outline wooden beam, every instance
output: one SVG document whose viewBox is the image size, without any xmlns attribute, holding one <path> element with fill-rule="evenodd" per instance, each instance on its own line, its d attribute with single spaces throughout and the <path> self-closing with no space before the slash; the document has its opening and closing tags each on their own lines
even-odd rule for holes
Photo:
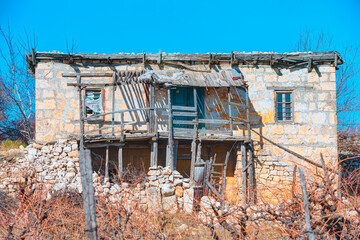
<svg viewBox="0 0 360 240">
<path fill-rule="evenodd" d="M 123 173 L 123 146 L 119 146 L 118 151 L 118 170 L 121 178 L 121 174 Z"/>
<path fill-rule="evenodd" d="M 85 234 L 88 239 L 93 240 L 97 240 L 97 228 L 95 210 L 95 203 L 94 190 L 92 178 L 91 149 L 84 149 L 84 121 L 83 98 L 82 89 L 78 86 L 79 107 L 80 119 L 80 138 L 79 149 L 80 147 L 79 156 L 79 161 L 81 177 L 81 181 L 83 192 L 82 196 L 84 205 L 85 221 Z M 81 76 L 77 74 L 77 82 L 81 84 Z"/>
<path fill-rule="evenodd" d="M 253 149 L 251 143 L 250 144 L 249 142 L 247 152 L 248 150 L 248 158 L 249 166 L 248 170 L 249 186 L 249 198 L 250 202 L 255 203 L 256 201 L 256 197 L 255 178 L 255 167 L 254 162 Z"/>
<path fill-rule="evenodd" d="M 105 172 L 104 183 L 108 182 L 109 180 L 109 146 L 106 146 L 106 150 L 105 163 Z"/>
<path fill-rule="evenodd" d="M 231 90 L 229 86 L 228 89 L 228 110 L 230 125 L 230 131 L 232 136 L 233 134 L 233 123 L 232 112 L 232 108 L 230 102 L 231 104 Z"/>
<path fill-rule="evenodd" d="M 246 204 L 248 203 L 247 188 L 247 172 L 243 172 L 242 170 L 242 189 L 243 203 Z M 246 149 L 244 144 L 242 143 L 240 147 L 241 153 L 241 159 L 242 169 L 245 169 L 247 165 L 246 154 Z"/>
<path fill-rule="evenodd" d="M 174 169 L 174 148 L 173 129 L 173 122 L 172 105 L 171 94 L 171 90 L 172 89 L 168 88 L 168 113 L 169 111 L 168 120 L 168 155 L 166 159 L 166 166 L 169 166 L 173 171 Z"/>
<path fill-rule="evenodd" d="M 306 186 L 304 173 L 303 172 L 302 167 L 297 168 L 299 169 L 300 179 L 303 196 L 303 201 L 305 213 L 305 224 L 308 235 L 308 239 L 310 240 L 314 240 L 316 239 L 313 230 L 312 232 L 311 224 L 310 219 L 311 221 L 311 216 L 309 210 L 309 204 L 308 199 Z"/>
</svg>

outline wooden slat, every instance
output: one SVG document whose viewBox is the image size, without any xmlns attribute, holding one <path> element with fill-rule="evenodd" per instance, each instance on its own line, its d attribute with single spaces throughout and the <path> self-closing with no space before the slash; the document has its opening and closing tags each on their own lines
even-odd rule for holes
<svg viewBox="0 0 360 240">
<path fill-rule="evenodd" d="M 198 133 L 210 134 L 225 135 L 230 135 L 233 133 L 229 131 L 210 130 L 202 129 L 197 130 L 200 132 Z"/>
<path fill-rule="evenodd" d="M 196 117 L 197 115 L 197 113 L 195 112 L 173 112 L 173 114 L 172 112 L 173 116 L 177 116 L 192 117 Z"/>
<path fill-rule="evenodd" d="M 199 123 L 214 124 L 229 124 L 230 122 L 229 120 L 217 119 L 199 119 L 198 121 Z"/>
<path fill-rule="evenodd" d="M 229 103 L 230 105 L 238 107 L 245 108 L 245 109 L 248 108 L 245 104 L 230 102 Z"/>
<path fill-rule="evenodd" d="M 183 106 L 179 106 L 173 105 L 172 108 L 173 110 L 188 111 L 196 111 L 196 108 L 195 107 Z"/>
<path fill-rule="evenodd" d="M 190 121 L 182 120 L 173 120 L 173 124 L 189 125 L 191 125 L 198 124 L 194 121 Z"/>
</svg>

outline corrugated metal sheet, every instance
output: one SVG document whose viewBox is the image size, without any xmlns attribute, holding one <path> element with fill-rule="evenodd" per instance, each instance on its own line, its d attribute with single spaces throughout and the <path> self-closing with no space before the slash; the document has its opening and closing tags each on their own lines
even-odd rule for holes
<svg viewBox="0 0 360 240">
<path fill-rule="evenodd" d="M 184 86 L 207 87 L 220 87 L 243 86 L 242 79 L 233 80 L 233 74 L 231 70 L 226 70 L 207 72 L 198 72 L 186 70 L 151 70 L 146 72 L 139 77 L 139 81 L 144 82 L 148 82 L 148 81 L 160 84 L 172 85 L 177 86 Z"/>
</svg>

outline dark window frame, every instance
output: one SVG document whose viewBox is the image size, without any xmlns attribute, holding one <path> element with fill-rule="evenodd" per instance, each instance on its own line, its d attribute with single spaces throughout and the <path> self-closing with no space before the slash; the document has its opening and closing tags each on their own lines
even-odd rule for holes
<svg viewBox="0 0 360 240">
<path fill-rule="evenodd" d="M 279 91 L 275 91 L 275 97 L 274 101 L 275 107 L 275 122 L 280 123 L 293 123 L 294 121 L 294 108 L 293 91 L 291 90 L 277 90 Z M 290 104 L 290 116 L 283 115 L 282 117 L 280 116 L 279 115 L 279 109 L 286 110 L 281 112 L 286 114 L 287 113 L 286 109 L 289 108 L 286 104 Z M 286 101 L 286 94 L 290 94 L 290 102 Z M 282 101 L 280 102 L 278 102 L 278 95 L 281 94 L 282 96 Z M 278 104 L 282 104 L 282 107 L 278 107 Z M 279 118 L 283 118 L 284 119 L 279 119 Z M 290 118 L 291 119 L 286 119 L 286 118 Z"/>
</svg>

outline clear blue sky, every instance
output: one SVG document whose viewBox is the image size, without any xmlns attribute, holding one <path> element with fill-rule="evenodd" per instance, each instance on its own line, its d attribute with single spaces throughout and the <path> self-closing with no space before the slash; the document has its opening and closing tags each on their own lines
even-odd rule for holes
<svg viewBox="0 0 360 240">
<path fill-rule="evenodd" d="M 204 1 L 188 0 L 176 1 L 166 0 L 158 1 L 154 0 L 146 1 L 87 1 L 65 0 L 59 1 L 17 0 L 0 0 L 0 25 L 5 26 L 9 20 L 13 33 L 21 33 L 23 29 L 34 30 L 39 40 L 37 51 L 66 51 L 66 39 L 70 42 L 75 38 L 78 45 L 77 52 L 117 53 L 122 52 L 156 52 L 160 49 L 165 52 L 178 52 L 191 53 L 243 51 L 268 51 L 283 52 L 292 50 L 298 38 L 300 32 L 309 29 L 315 32 L 324 31 L 333 36 L 335 48 L 341 49 L 343 45 L 350 43 L 358 43 L 360 38 L 360 0 L 308 0 L 294 1 L 290 0 L 256 1 L 243 0 L 233 1 Z"/>
<path fill-rule="evenodd" d="M 201 1 L 191 0 L 173 1 L 169 0 L 131 1 L 122 1 L 90 0 L 86 1 L 66 0 L 59 1 L 19 0 L 0 0 L 0 26 L 5 26 L 10 23 L 12 31 L 15 35 L 24 33 L 24 28 L 28 31 L 34 31 L 38 39 L 37 51 L 51 51 L 55 50 L 66 52 L 66 39 L 70 44 L 75 39 L 77 44 L 76 52 L 105 53 L 134 52 L 156 52 L 160 49 L 164 52 L 201 53 L 211 52 L 252 51 L 263 51 L 284 52 L 293 51 L 301 33 L 308 29 L 316 34 L 323 31 L 333 39 L 333 49 L 341 53 L 345 46 L 352 45 L 360 48 L 360 0 L 275 0 Z M 356 60 L 358 66 L 360 62 L 360 51 Z M 354 87 L 360 90 L 360 83 L 356 83 Z"/>
</svg>

